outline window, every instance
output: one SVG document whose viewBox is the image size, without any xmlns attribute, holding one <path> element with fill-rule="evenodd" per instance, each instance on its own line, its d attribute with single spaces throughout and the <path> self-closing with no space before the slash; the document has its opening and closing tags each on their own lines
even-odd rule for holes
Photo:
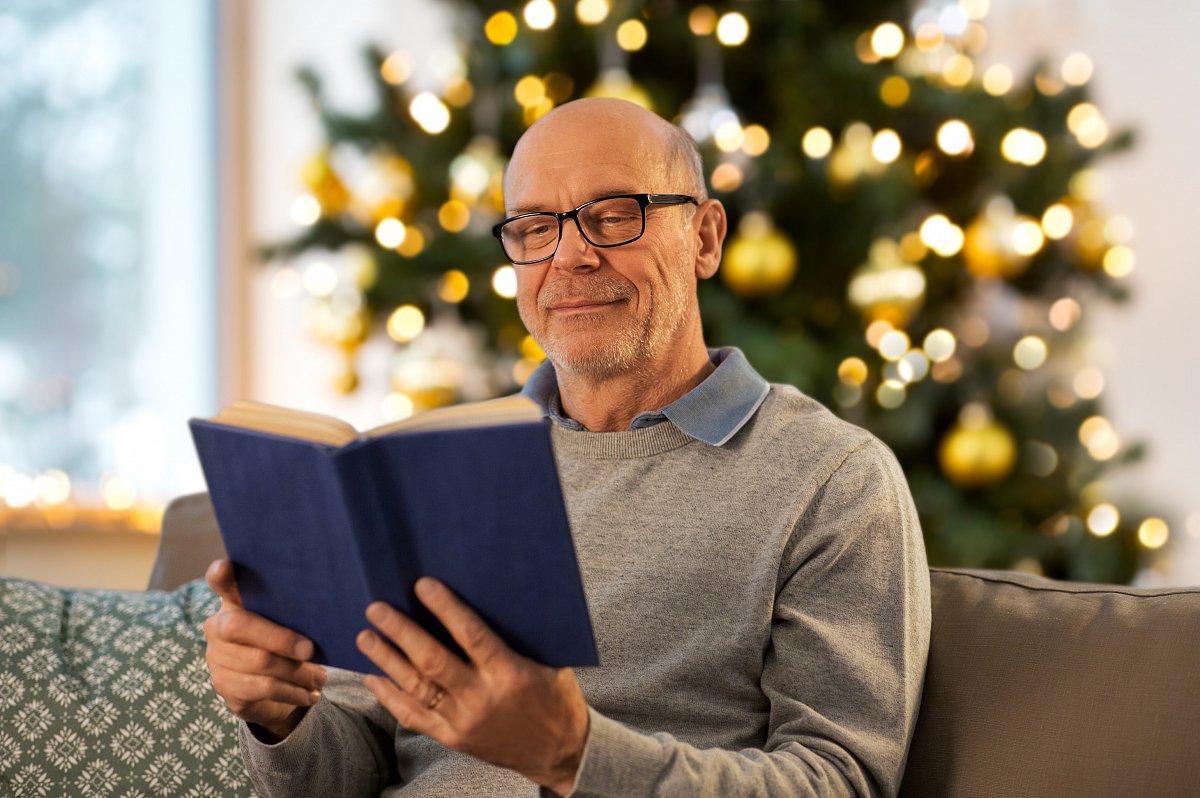
<svg viewBox="0 0 1200 798">
<path fill-rule="evenodd" d="M 202 486 L 185 419 L 215 410 L 217 390 L 214 44 L 213 0 L 8 0 L 0 9 L 0 509 L 61 502 L 69 479 L 69 503 L 123 508 L 134 500 L 155 502 Z"/>
</svg>

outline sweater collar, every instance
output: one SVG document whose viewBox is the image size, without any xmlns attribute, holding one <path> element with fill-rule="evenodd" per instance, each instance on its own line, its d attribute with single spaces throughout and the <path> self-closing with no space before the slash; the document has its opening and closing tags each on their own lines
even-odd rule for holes
<svg viewBox="0 0 1200 798">
<path fill-rule="evenodd" d="M 709 358 L 716 368 L 696 387 L 664 408 L 640 413 L 631 420 L 630 429 L 640 429 L 668 420 L 688 436 L 713 446 L 721 446 L 734 436 L 749 420 L 768 395 L 770 386 L 753 368 L 743 353 L 736 347 L 708 349 Z M 539 404 L 546 416 L 567 429 L 581 431 L 585 428 L 576 421 L 567 417 L 562 408 L 555 371 L 552 363 L 546 359 L 531 375 L 521 393 Z"/>
</svg>

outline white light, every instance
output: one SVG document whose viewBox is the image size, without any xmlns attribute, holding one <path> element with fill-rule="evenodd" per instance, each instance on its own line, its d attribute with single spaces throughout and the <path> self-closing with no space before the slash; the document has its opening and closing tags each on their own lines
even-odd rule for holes
<svg viewBox="0 0 1200 798">
<path fill-rule="evenodd" d="M 515 298 L 517 294 L 517 277 L 515 269 L 511 266 L 502 266 L 495 270 L 492 279 L 492 285 L 493 289 L 499 296 L 509 299 Z"/>
<path fill-rule="evenodd" d="M 946 122 L 938 129 L 937 140 L 939 148 L 949 155 L 958 155 L 969 154 L 973 146 L 973 138 L 969 127 L 961 120 L 954 119 Z"/>
<path fill-rule="evenodd" d="M 448 127 L 450 120 L 449 109 L 435 96 L 429 92 L 420 92 L 412 101 L 409 108 L 411 116 L 427 133 L 436 134 L 442 132 Z"/>
<path fill-rule="evenodd" d="M 321 213 L 321 207 L 319 201 L 310 194 L 305 193 L 299 195 L 293 200 L 290 211 L 290 216 L 295 223 L 302 226 L 311 226 L 319 220 Z"/>
<path fill-rule="evenodd" d="M 718 22 L 716 32 L 718 40 L 726 46 L 736 46 L 745 42 L 749 32 L 749 25 L 745 16 L 736 12 L 731 12 L 722 15 Z"/>
<path fill-rule="evenodd" d="M 323 261 L 314 261 L 307 266 L 304 273 L 304 287 L 312 296 L 323 297 L 331 295 L 336 287 L 338 280 L 337 273 L 330 265 Z"/>
<path fill-rule="evenodd" d="M 556 17 L 556 9 L 554 3 L 549 0 L 531 0 L 524 8 L 523 16 L 530 28 L 536 30 L 546 30 L 554 24 Z"/>
<path fill-rule="evenodd" d="M 401 246 L 407 234 L 407 227 L 398 219 L 389 217 L 380 221 L 375 230 L 375 236 L 380 245 L 389 249 Z"/>
<path fill-rule="evenodd" d="M 889 129 L 880 130 L 875 136 L 872 145 L 872 153 L 876 160 L 885 164 L 891 163 L 898 158 L 902 150 L 902 143 L 897 133 Z"/>
</svg>

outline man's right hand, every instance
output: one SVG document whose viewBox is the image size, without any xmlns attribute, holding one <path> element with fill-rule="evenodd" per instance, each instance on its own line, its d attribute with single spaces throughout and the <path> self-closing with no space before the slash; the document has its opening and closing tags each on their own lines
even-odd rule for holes
<svg viewBox="0 0 1200 798">
<path fill-rule="evenodd" d="M 297 633 L 243 608 L 232 565 L 228 560 L 216 560 L 205 573 L 208 584 L 221 599 L 221 608 L 204 623 L 204 631 L 207 642 L 206 660 L 215 690 L 238 718 L 261 727 L 274 737 L 273 742 L 283 739 L 298 725 L 308 708 L 319 700 L 319 692 L 327 680 L 325 668 L 307 661 L 313 654 L 313 643 Z"/>
</svg>

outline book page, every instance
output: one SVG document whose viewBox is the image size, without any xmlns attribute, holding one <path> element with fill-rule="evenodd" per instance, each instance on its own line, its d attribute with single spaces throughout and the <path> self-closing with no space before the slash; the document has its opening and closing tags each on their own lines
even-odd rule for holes
<svg viewBox="0 0 1200 798">
<path fill-rule="evenodd" d="M 211 421 L 232 426 L 272 433 L 340 447 L 356 439 L 359 435 L 353 426 L 332 416 L 246 400 L 238 400 L 220 411 Z"/>
<path fill-rule="evenodd" d="M 527 397 L 519 395 L 452 406 L 427 411 L 402 420 L 375 427 L 362 434 L 364 438 L 373 438 L 400 432 L 441 430 L 535 422 L 541 420 L 543 413 L 536 403 Z"/>
</svg>

